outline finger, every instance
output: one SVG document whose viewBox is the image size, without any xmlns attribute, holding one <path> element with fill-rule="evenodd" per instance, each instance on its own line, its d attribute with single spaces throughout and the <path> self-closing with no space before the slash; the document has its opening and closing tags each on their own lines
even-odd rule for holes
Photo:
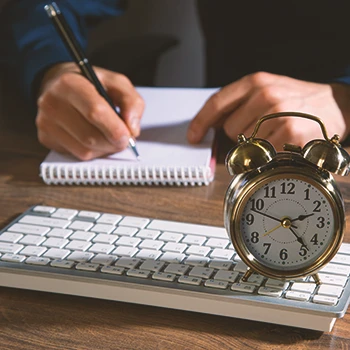
<svg viewBox="0 0 350 350">
<path fill-rule="evenodd" d="M 73 155 L 77 158 L 81 160 L 88 160 L 99 157 L 105 155 L 102 151 L 92 150 L 87 148 L 80 143 L 63 129 L 59 126 L 54 124 L 46 131 L 38 130 L 38 138 L 41 143 L 48 148 L 57 151 L 61 153 L 69 153 Z"/>
<path fill-rule="evenodd" d="M 125 123 L 117 116 L 115 112 L 102 96 L 100 96 L 94 86 L 84 77 L 73 73 L 64 73 L 52 88 L 52 94 L 57 95 L 63 94 L 66 98 L 68 103 L 80 113 L 88 122 L 97 127 L 110 142 L 118 147 L 122 144 L 126 147 L 130 136 L 130 133 Z"/>
<path fill-rule="evenodd" d="M 114 144 L 110 143 L 100 131 L 100 130 L 91 124 L 75 109 L 65 101 L 64 96 L 53 96 L 47 95 L 45 101 L 40 103 L 41 112 L 38 117 L 44 119 L 42 122 L 47 124 L 54 123 L 58 125 L 85 147 L 91 149 L 100 151 L 104 153 L 113 153 L 123 150 L 122 146 L 118 147 Z"/>
<path fill-rule="evenodd" d="M 144 109 L 144 101 L 128 78 L 124 75 L 101 69 L 100 70 L 100 76 L 108 94 L 112 99 L 115 105 L 119 107 L 121 116 L 135 138 L 140 135 L 140 122 Z"/>
<path fill-rule="evenodd" d="M 274 78 L 274 75 L 262 72 L 246 76 L 239 80 L 223 88 L 218 92 L 212 95 L 192 121 L 189 127 L 187 135 L 189 142 L 194 143 L 201 141 L 201 140 L 210 128 L 218 124 L 222 118 L 224 118 L 229 114 L 234 113 L 237 108 L 247 100 L 255 89 L 267 84 Z"/>
</svg>

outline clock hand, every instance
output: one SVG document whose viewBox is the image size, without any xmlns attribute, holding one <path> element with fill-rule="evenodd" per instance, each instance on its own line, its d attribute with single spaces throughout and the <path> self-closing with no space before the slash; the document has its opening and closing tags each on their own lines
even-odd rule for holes
<svg viewBox="0 0 350 350">
<path fill-rule="evenodd" d="M 279 219 L 272 216 L 268 214 L 255 210 L 256 209 L 251 209 L 252 211 L 260 214 L 276 221 L 279 221 L 281 224 L 283 219 Z M 294 225 L 290 225 L 292 226 L 291 227 L 296 228 L 298 227 Z"/>
<path fill-rule="evenodd" d="M 308 217 L 312 216 L 313 215 L 315 214 L 313 213 L 306 215 L 298 215 L 300 216 L 296 218 L 291 220 L 291 222 L 298 221 L 302 221 Z"/>
<path fill-rule="evenodd" d="M 282 223 L 279 224 L 279 225 L 270 230 L 266 232 L 265 232 L 263 236 L 265 236 L 269 234 L 277 229 L 282 226 Z"/>
<path fill-rule="evenodd" d="M 297 239 L 297 240 L 302 246 L 306 246 L 305 247 L 308 251 L 309 249 L 306 244 L 303 238 L 300 236 L 290 227 L 289 230 L 290 228 L 290 230 L 294 235 Z"/>
</svg>

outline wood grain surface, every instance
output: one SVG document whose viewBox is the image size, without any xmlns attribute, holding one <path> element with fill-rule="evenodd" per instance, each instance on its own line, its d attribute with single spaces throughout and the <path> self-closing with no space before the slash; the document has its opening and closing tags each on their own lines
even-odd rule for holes
<svg viewBox="0 0 350 350">
<path fill-rule="evenodd" d="M 344 318 L 337 320 L 331 334 L 252 321 L 146 306 L 56 294 L 0 287 L 0 349 L 33 349 L 37 350 L 60 349 L 291 349 L 350 349 L 350 316 L 348 311 Z M 230 144 L 226 141 L 220 144 L 218 165 L 214 182 L 208 186 L 193 187 L 79 186 L 46 186 L 38 175 L 39 166 L 47 151 L 38 144 L 33 123 L 29 118 L 19 122 L 20 118 L 13 113 L 0 120 L 0 223 L 2 227 L 30 206 L 40 204 L 61 207 L 68 207 L 189 222 L 223 226 L 223 198 L 230 179 L 223 165 L 223 160 Z M 350 212 L 350 178 L 337 178 L 344 196 L 348 219 Z M 350 229 L 346 230 L 345 241 L 350 243 Z"/>
</svg>

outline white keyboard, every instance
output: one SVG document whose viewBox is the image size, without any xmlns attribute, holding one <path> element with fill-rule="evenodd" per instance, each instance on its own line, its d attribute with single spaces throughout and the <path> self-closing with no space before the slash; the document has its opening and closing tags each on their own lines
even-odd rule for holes
<svg viewBox="0 0 350 350">
<path fill-rule="evenodd" d="M 350 295 L 349 277 L 350 267 L 350 244 L 343 243 L 338 253 L 329 264 L 319 272 L 322 284 L 318 286 L 309 278 L 293 281 L 280 281 L 253 274 L 245 284 L 240 279 L 247 268 L 235 253 L 224 228 L 112 214 L 51 207 L 39 205 L 29 209 L 0 231 L 0 285 L 4 286 L 98 298 L 178 309 L 260 321 L 330 332 L 336 319 L 343 317 L 348 307 Z"/>
</svg>

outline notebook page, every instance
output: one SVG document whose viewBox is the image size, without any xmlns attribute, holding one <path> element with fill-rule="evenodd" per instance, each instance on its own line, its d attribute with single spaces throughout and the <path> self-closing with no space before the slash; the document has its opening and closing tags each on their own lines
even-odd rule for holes
<svg viewBox="0 0 350 350">
<path fill-rule="evenodd" d="M 211 158 L 211 149 L 215 132 L 211 131 L 199 145 L 190 145 L 186 138 L 187 129 L 190 122 L 206 101 L 217 89 L 175 88 L 158 88 L 138 87 L 138 91 L 145 101 L 145 109 L 141 124 L 141 134 L 136 143 L 141 159 L 140 161 L 136 159 L 132 151 L 128 148 L 121 152 L 109 156 L 88 161 L 80 161 L 72 156 L 64 155 L 51 151 L 41 166 L 49 165 L 90 168 L 100 168 L 104 167 L 127 168 L 153 167 L 160 168 L 176 167 L 181 168 L 209 166 Z"/>
</svg>

